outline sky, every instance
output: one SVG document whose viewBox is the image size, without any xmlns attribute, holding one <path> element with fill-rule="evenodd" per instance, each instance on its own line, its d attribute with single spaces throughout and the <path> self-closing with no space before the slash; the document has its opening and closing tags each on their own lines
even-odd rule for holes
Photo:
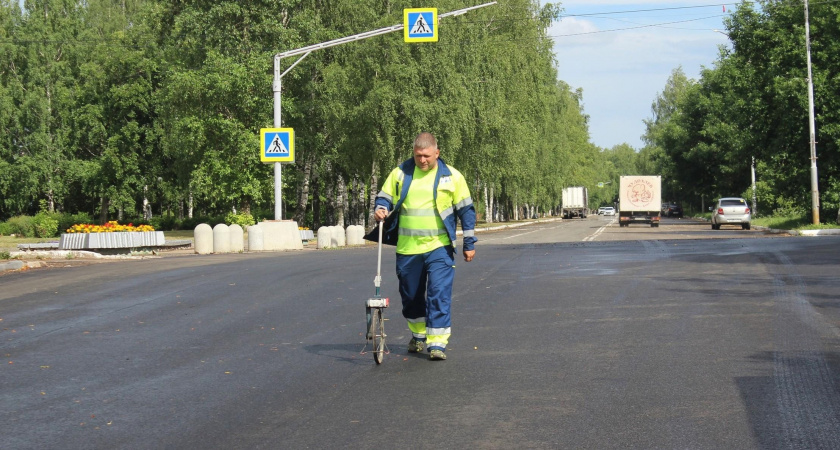
<svg viewBox="0 0 840 450">
<path fill-rule="evenodd" d="M 674 69 L 681 66 L 687 77 L 699 80 L 702 67 L 713 68 L 721 45 L 730 46 L 722 20 L 736 4 L 712 3 L 704 0 L 690 1 L 661 0 L 644 2 L 628 0 L 569 0 L 561 2 L 541 0 L 541 4 L 558 2 L 563 9 L 561 19 L 553 24 L 549 31 L 555 43 L 554 49 L 558 62 L 558 78 L 569 84 L 572 89 L 582 88 L 584 113 L 589 116 L 590 142 L 607 149 L 625 142 L 638 150 L 644 146 L 641 136 L 645 133 L 644 120 L 652 117 L 651 106 L 665 86 Z"/>
</svg>

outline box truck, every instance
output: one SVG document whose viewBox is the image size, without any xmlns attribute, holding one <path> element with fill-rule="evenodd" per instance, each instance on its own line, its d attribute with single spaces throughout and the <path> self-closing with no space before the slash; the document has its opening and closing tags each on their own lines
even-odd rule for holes
<svg viewBox="0 0 840 450">
<path fill-rule="evenodd" d="M 661 194 L 661 176 L 621 176 L 619 191 L 619 226 L 624 227 L 632 223 L 643 223 L 648 224 L 652 227 L 658 227 L 660 222 Z"/>
<path fill-rule="evenodd" d="M 586 218 L 588 214 L 588 193 L 586 188 L 581 186 L 576 186 L 574 187 L 567 187 L 562 190 L 562 199 L 561 214 L 564 219 L 568 219 L 574 217 Z"/>
</svg>

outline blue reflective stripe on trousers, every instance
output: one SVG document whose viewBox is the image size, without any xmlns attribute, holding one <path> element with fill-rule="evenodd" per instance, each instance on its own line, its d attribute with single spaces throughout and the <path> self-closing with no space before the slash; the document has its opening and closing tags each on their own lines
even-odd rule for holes
<svg viewBox="0 0 840 450">
<path fill-rule="evenodd" d="M 407 319 L 414 319 L 426 316 L 427 328 L 447 328 L 451 326 L 450 310 L 454 275 L 454 249 L 450 246 L 444 246 L 423 254 L 413 255 L 396 254 L 396 267 L 403 307 L 403 316 Z"/>
</svg>

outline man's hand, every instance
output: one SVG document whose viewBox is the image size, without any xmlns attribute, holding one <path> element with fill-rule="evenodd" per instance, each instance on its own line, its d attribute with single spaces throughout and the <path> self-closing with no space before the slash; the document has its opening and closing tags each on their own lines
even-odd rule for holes
<svg viewBox="0 0 840 450">
<path fill-rule="evenodd" d="M 468 262 L 472 261 L 475 255 L 475 250 L 464 250 L 463 253 L 464 259 L 467 263 Z"/>
<path fill-rule="evenodd" d="M 374 217 L 377 222 L 381 222 L 382 221 L 388 216 L 388 212 L 387 209 L 383 208 L 377 208 L 374 213 Z"/>
</svg>

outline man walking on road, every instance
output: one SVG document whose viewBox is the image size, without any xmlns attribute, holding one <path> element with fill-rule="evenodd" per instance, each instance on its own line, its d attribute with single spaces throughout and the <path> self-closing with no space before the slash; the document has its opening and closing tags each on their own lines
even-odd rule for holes
<svg viewBox="0 0 840 450">
<path fill-rule="evenodd" d="M 412 159 L 406 160 L 389 174 L 376 198 L 374 216 L 378 222 L 384 220 L 383 242 L 397 247 L 396 268 L 403 307 L 402 311 L 412 335 L 407 350 L 412 353 L 422 352 L 425 345 L 432 360 L 446 360 L 445 350 L 451 333 L 451 316 L 450 311 L 455 267 L 454 262 L 457 220 L 460 220 L 463 231 L 463 257 L 468 263 L 475 257 L 475 211 L 468 187 L 463 175 L 440 159 L 436 139 L 431 133 L 423 132 L 415 138 Z"/>
</svg>

